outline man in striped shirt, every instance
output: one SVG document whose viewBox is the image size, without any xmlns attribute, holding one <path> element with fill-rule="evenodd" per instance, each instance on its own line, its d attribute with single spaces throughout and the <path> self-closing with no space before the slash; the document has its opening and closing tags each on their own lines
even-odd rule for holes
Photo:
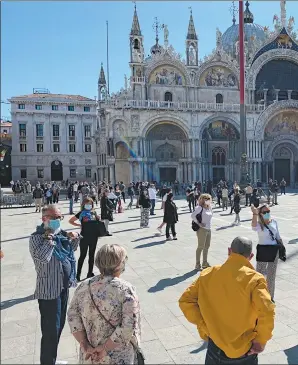
<svg viewBox="0 0 298 365">
<path fill-rule="evenodd" d="M 49 365 L 56 364 L 57 350 L 60 337 L 65 324 L 67 305 L 69 293 L 69 287 L 76 285 L 76 271 L 74 253 L 78 246 L 80 239 L 79 233 L 73 232 L 66 232 L 61 229 L 60 224 L 63 217 L 59 208 L 55 205 L 47 205 L 42 210 L 42 225 L 37 227 L 36 231 L 31 235 L 29 243 L 29 248 L 35 267 L 37 275 L 36 288 L 34 298 L 38 300 L 41 319 L 41 329 L 42 333 L 40 363 L 42 365 Z"/>
</svg>

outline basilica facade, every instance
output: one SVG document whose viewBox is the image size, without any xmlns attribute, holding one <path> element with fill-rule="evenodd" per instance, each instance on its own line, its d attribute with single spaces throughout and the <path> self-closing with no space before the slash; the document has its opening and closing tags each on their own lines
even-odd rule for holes
<svg viewBox="0 0 298 365">
<path fill-rule="evenodd" d="M 149 56 L 145 56 L 144 41 L 136 7 L 130 33 L 130 76 L 121 90 L 115 94 L 108 95 L 105 73 L 102 66 L 98 82 L 97 131 L 95 135 L 97 159 L 97 175 L 99 180 L 104 179 L 128 182 L 140 180 L 171 182 L 175 180 L 182 182 L 211 180 L 215 183 L 222 178 L 234 181 L 240 179 L 240 161 L 242 148 L 240 144 L 239 63 L 239 27 L 234 18 L 232 25 L 223 34 L 218 28 L 214 33 L 214 49 L 211 54 L 199 60 L 198 38 L 191 12 L 185 42 L 185 59 L 173 49 L 169 41 L 169 29 L 163 25 L 163 45 L 159 39 L 158 31 Z M 284 177 L 290 186 L 298 185 L 298 39 L 294 29 L 294 18 L 286 15 L 286 1 L 282 0 L 280 4 L 280 14 L 273 16 L 274 30 L 255 24 L 253 12 L 247 1 L 244 13 L 245 50 L 246 142 L 248 172 L 252 181 L 260 179 L 265 183 L 270 178 L 280 180 Z"/>
</svg>

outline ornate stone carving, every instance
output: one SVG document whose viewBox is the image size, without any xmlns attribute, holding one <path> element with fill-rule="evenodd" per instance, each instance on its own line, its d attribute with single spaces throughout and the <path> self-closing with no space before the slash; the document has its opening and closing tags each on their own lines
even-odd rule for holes
<svg viewBox="0 0 298 365">
<path fill-rule="evenodd" d="M 247 117 L 246 120 L 247 130 L 254 130 L 254 118 L 252 117 Z"/>
<path fill-rule="evenodd" d="M 70 158 L 69 161 L 69 165 L 75 165 L 76 164 L 76 160 L 74 158 Z"/>
<path fill-rule="evenodd" d="M 270 60 L 284 58 L 291 61 L 295 63 L 297 63 L 297 52 L 290 49 L 282 48 L 277 49 L 269 50 L 256 59 L 253 63 L 250 69 L 248 74 L 247 81 L 248 83 L 247 88 L 251 89 L 255 89 L 256 88 L 255 84 L 257 76 L 264 64 L 270 61 Z"/>
<path fill-rule="evenodd" d="M 85 165 L 90 165 L 91 163 L 91 159 L 85 159 Z"/>
<path fill-rule="evenodd" d="M 125 122 L 119 121 L 115 121 L 113 127 L 114 136 L 123 137 L 123 136 L 127 135 Z"/>
<path fill-rule="evenodd" d="M 293 152 L 293 156 L 297 161 L 298 151 L 298 138 L 294 136 L 290 135 L 288 136 L 284 135 L 283 135 L 276 137 L 273 142 L 269 142 L 266 149 L 265 150 L 265 156 L 264 160 L 270 161 L 273 157 L 273 151 L 280 145 L 289 149 Z"/>
<path fill-rule="evenodd" d="M 140 128 L 140 122 L 139 115 L 132 115 L 131 118 L 131 131 L 134 132 L 139 132 Z"/>
<path fill-rule="evenodd" d="M 175 146 L 172 145 L 166 142 L 166 143 L 162 145 L 157 148 L 155 154 L 157 162 L 158 161 L 177 161 L 177 160 L 179 157 L 176 149 Z"/>
<path fill-rule="evenodd" d="M 256 123 L 255 130 L 255 138 L 259 139 L 263 137 L 266 125 L 271 118 L 280 112 L 286 109 L 290 110 L 293 109 L 297 109 L 298 112 L 298 101 L 294 100 L 286 100 L 282 101 L 276 102 L 272 104 L 266 109 L 261 113 Z"/>
</svg>

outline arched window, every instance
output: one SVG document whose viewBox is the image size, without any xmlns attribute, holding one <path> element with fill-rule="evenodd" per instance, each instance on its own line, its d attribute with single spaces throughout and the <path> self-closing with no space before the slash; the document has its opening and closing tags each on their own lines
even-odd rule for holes
<svg viewBox="0 0 298 365">
<path fill-rule="evenodd" d="M 135 49 L 139 50 L 140 46 L 139 48 L 139 43 L 138 39 L 134 39 L 134 49 Z"/>
<path fill-rule="evenodd" d="M 216 103 L 221 104 L 223 103 L 223 95 L 221 94 L 217 94 L 216 97 Z"/>
<path fill-rule="evenodd" d="M 291 95 L 291 99 L 294 100 L 298 100 L 298 91 L 292 91 Z"/>
<path fill-rule="evenodd" d="M 165 95 L 165 101 L 169 101 L 172 102 L 172 93 L 170 92 L 166 92 Z"/>
<path fill-rule="evenodd" d="M 225 159 L 225 150 L 221 147 L 215 147 L 212 151 L 212 165 L 217 166 L 224 166 L 226 162 Z"/>
</svg>

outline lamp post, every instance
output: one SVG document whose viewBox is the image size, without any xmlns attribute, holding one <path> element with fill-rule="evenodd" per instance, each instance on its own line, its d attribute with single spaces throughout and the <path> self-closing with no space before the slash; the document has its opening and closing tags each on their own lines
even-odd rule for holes
<svg viewBox="0 0 298 365">
<path fill-rule="evenodd" d="M 244 41 L 244 21 L 243 0 L 239 0 L 239 56 L 240 78 L 240 155 L 241 177 L 241 182 L 242 184 L 246 183 L 247 172 L 247 168 L 246 139 L 246 121 L 245 98 L 245 76 Z"/>
</svg>

